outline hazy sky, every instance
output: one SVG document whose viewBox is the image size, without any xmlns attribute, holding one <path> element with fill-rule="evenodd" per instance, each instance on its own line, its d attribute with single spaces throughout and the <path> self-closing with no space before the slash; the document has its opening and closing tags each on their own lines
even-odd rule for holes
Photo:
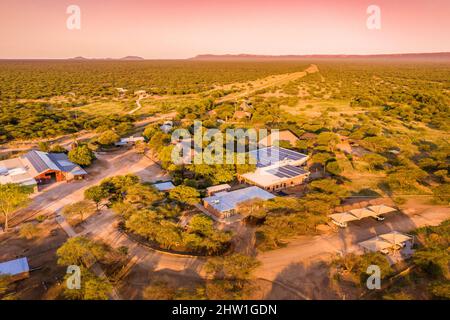
<svg viewBox="0 0 450 320">
<path fill-rule="evenodd" d="M 233 53 L 271 54 L 275 55 L 292 54 L 352 54 L 429 52 L 450 51 L 450 0 L 222 0 L 4 0 L 0 0 L 0 58 L 62 58 L 78 56 L 93 57 L 121 57 L 127 55 L 137 55 L 147 58 L 185 58 L 204 53 L 220 54 Z M 381 8 L 381 30 L 370 30 L 366 27 L 367 7 L 373 3 Z M 66 26 L 67 15 L 66 10 L 73 3 L 81 8 L 81 30 L 69 30 Z"/>
</svg>

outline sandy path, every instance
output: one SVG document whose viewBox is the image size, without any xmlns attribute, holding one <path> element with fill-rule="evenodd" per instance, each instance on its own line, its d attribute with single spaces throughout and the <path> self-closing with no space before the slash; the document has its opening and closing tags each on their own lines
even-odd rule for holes
<svg viewBox="0 0 450 320">
<path fill-rule="evenodd" d="M 299 72 L 291 73 L 268 77 L 254 81 L 248 82 L 253 84 L 253 86 L 251 89 L 247 89 L 242 92 L 232 93 L 228 95 L 217 100 L 218 103 L 229 101 L 234 101 L 252 94 L 260 90 L 275 86 L 281 85 L 298 79 L 304 77 L 309 74 L 319 72 L 317 65 L 311 64 L 308 68 L 303 71 Z"/>
</svg>

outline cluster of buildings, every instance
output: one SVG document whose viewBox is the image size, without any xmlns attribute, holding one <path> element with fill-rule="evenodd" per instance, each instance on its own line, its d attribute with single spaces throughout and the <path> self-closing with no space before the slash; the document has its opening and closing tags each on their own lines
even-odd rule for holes
<svg viewBox="0 0 450 320">
<path fill-rule="evenodd" d="M 211 213 L 220 218 L 228 218 L 236 214 L 236 209 L 240 203 L 254 199 L 268 200 L 276 197 L 270 192 L 275 192 L 287 188 L 302 184 L 308 178 L 309 174 L 303 167 L 308 159 L 307 155 L 291 150 L 275 146 L 270 146 L 254 150 L 249 152 L 251 157 L 256 160 L 256 171 L 238 175 L 238 181 L 252 186 L 232 191 L 231 186 L 227 184 L 213 186 L 207 189 L 208 197 L 203 199 L 204 207 Z"/>
<path fill-rule="evenodd" d="M 88 173 L 78 165 L 70 161 L 65 153 L 50 153 L 33 150 L 17 158 L 0 161 L 0 184 L 5 184 L 12 183 L 32 187 L 37 192 L 40 185 L 55 181 L 67 181 L 83 179 Z"/>
</svg>

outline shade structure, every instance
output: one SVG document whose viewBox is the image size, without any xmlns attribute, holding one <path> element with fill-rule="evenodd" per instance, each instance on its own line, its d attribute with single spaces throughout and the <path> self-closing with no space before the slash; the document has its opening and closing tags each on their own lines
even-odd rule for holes
<svg viewBox="0 0 450 320">
<path fill-rule="evenodd" d="M 371 217 L 375 216 L 374 212 L 365 208 L 361 209 L 354 209 L 349 211 L 349 213 L 353 215 L 358 219 L 362 219 L 367 217 Z"/>
<path fill-rule="evenodd" d="M 412 240 L 412 237 L 408 235 L 406 235 L 396 231 L 393 231 L 388 233 L 380 235 L 379 238 L 380 238 L 392 244 L 393 245 L 398 245 L 406 242 Z"/>
<path fill-rule="evenodd" d="M 346 222 L 358 220 L 358 218 L 351 214 L 347 212 L 343 212 L 345 213 L 338 213 L 330 215 L 329 217 L 335 221 L 339 223 L 346 223 Z"/>
<path fill-rule="evenodd" d="M 368 209 L 372 211 L 378 215 L 384 214 L 397 211 L 396 209 L 385 205 L 373 205 L 375 206 L 370 206 L 366 209 Z"/>
<path fill-rule="evenodd" d="M 375 237 L 375 238 L 370 239 L 359 243 L 360 246 L 372 252 L 377 252 L 382 250 L 391 248 L 393 245 L 390 243 L 379 237 Z"/>
</svg>

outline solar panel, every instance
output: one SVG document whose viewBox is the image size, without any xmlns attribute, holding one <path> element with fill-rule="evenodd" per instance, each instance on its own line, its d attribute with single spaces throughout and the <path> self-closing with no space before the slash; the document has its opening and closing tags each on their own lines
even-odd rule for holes
<svg viewBox="0 0 450 320">
<path fill-rule="evenodd" d="M 277 163 L 286 159 L 296 161 L 302 159 L 306 157 L 306 155 L 297 152 L 292 150 L 271 146 L 273 147 L 263 148 L 259 149 L 250 151 L 250 155 L 257 159 L 257 167 L 264 167 L 272 165 Z"/>
<path fill-rule="evenodd" d="M 285 166 L 284 166 L 268 170 L 266 171 L 269 173 L 281 178 L 291 178 L 296 176 L 301 175 L 306 173 L 306 171 L 300 168 L 291 165 L 287 165 Z"/>
</svg>

